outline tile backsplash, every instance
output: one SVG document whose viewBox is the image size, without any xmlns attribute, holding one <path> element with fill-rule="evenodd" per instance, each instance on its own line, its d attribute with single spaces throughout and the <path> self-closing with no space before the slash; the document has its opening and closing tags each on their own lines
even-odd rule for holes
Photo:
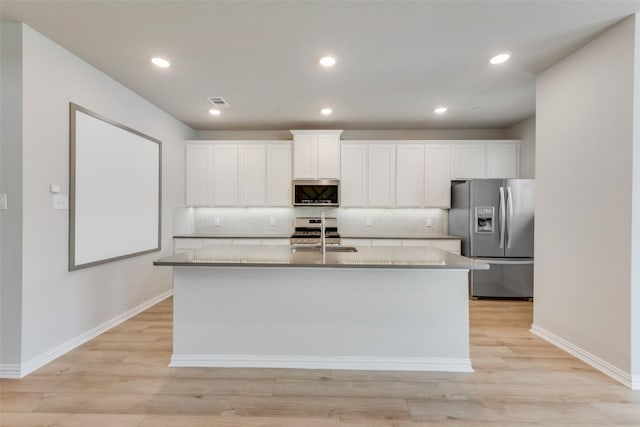
<svg viewBox="0 0 640 427">
<path fill-rule="evenodd" d="M 174 235 L 178 235 L 195 233 L 225 236 L 289 236 L 293 231 L 295 217 L 318 216 L 324 209 L 326 216 L 338 218 L 339 233 L 344 236 L 413 236 L 436 236 L 448 234 L 447 210 L 439 209 L 378 209 L 344 208 L 292 207 L 290 208 L 176 208 L 174 212 Z"/>
</svg>

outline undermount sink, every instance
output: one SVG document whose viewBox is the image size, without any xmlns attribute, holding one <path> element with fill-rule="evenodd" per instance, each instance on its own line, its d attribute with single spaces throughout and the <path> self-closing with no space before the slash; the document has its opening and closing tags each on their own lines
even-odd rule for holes
<svg viewBox="0 0 640 427">
<path fill-rule="evenodd" d="M 319 246 L 297 245 L 293 245 L 295 246 L 291 246 L 291 252 L 315 252 L 320 253 L 322 248 Z M 350 246 L 326 246 L 325 248 L 326 252 L 358 252 L 357 248 Z"/>
</svg>

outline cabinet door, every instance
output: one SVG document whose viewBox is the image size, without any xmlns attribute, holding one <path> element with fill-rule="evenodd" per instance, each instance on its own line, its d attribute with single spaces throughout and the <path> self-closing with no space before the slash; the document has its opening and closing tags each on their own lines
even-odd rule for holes
<svg viewBox="0 0 640 427">
<path fill-rule="evenodd" d="M 487 145 L 487 178 L 518 178 L 519 149 L 519 143 L 491 143 Z"/>
<path fill-rule="evenodd" d="M 411 247 L 430 247 L 431 245 L 430 240 L 420 239 L 413 239 L 409 240 L 402 240 L 402 246 Z"/>
<path fill-rule="evenodd" d="M 461 241 L 453 239 L 435 239 L 431 240 L 432 247 L 433 247 L 454 253 L 459 255 L 461 252 Z"/>
<path fill-rule="evenodd" d="M 267 206 L 292 206 L 292 187 L 291 165 L 292 161 L 291 156 L 291 147 L 289 143 L 284 143 L 280 144 L 267 145 Z"/>
<path fill-rule="evenodd" d="M 327 135 L 319 134 L 317 137 L 317 178 L 322 179 L 340 179 L 340 135 Z"/>
<path fill-rule="evenodd" d="M 371 247 L 373 242 L 369 239 L 345 238 L 347 239 L 341 239 L 341 245 L 343 246 L 364 247 Z"/>
<path fill-rule="evenodd" d="M 213 204 L 216 206 L 238 206 L 238 146 L 235 144 L 220 144 L 212 146 L 212 163 L 213 167 L 212 174 L 213 196 Z"/>
<path fill-rule="evenodd" d="M 244 239 L 233 239 L 232 243 L 234 246 L 239 245 L 254 245 L 252 246 L 258 245 L 262 245 L 263 243 L 261 239 L 242 238 Z"/>
<path fill-rule="evenodd" d="M 367 144 L 350 144 L 346 143 L 342 145 L 341 162 L 342 163 L 341 170 L 342 178 L 340 184 L 340 203 L 342 207 L 367 207 Z"/>
<path fill-rule="evenodd" d="M 372 239 L 371 242 L 372 247 L 387 246 L 402 246 L 402 241 L 397 239 Z"/>
<path fill-rule="evenodd" d="M 240 203 L 241 206 L 265 206 L 266 202 L 266 148 L 263 143 L 258 145 L 243 145 L 239 146 L 239 171 Z"/>
<path fill-rule="evenodd" d="M 453 150 L 452 169 L 452 179 L 482 178 L 486 178 L 486 145 L 481 142 L 474 143 L 454 145 Z"/>
<path fill-rule="evenodd" d="M 395 144 L 369 144 L 369 151 L 368 174 L 368 194 L 369 198 L 368 203 L 369 207 L 395 207 L 395 181 L 396 171 Z"/>
<path fill-rule="evenodd" d="M 423 203 L 423 194 L 424 146 L 419 144 L 397 144 L 397 163 L 396 200 L 396 207 L 422 207 Z"/>
<path fill-rule="evenodd" d="M 317 178 L 317 139 L 315 135 L 294 135 L 294 179 L 313 179 Z"/>
<path fill-rule="evenodd" d="M 185 194 L 185 202 L 186 206 L 207 206 L 212 203 L 211 190 L 211 166 L 210 145 L 186 145 L 186 155 Z"/>
<path fill-rule="evenodd" d="M 450 178 L 450 147 L 446 145 L 426 145 L 425 149 L 424 192 L 424 206 L 427 207 L 450 208 L 451 183 Z"/>
</svg>

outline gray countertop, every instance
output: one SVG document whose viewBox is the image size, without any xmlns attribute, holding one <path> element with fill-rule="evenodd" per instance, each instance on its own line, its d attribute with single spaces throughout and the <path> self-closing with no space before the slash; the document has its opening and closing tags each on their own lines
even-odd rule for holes
<svg viewBox="0 0 640 427">
<path fill-rule="evenodd" d="M 393 239 L 410 240 L 414 239 L 418 240 L 433 239 L 456 240 L 460 240 L 460 237 L 447 235 L 403 235 L 385 234 L 357 235 L 341 234 L 341 238 L 348 239 Z M 291 235 L 225 235 L 201 233 L 194 233 L 190 234 L 173 235 L 174 238 L 210 238 L 233 239 L 289 239 Z"/>
<path fill-rule="evenodd" d="M 239 246 L 222 245 L 206 247 L 163 258 L 154 262 L 154 265 L 184 267 L 230 267 L 287 267 L 366 268 L 434 269 L 481 270 L 490 268 L 488 264 L 435 248 L 427 247 L 359 247 L 357 252 L 328 252 L 324 255 L 318 252 L 309 252 L 293 251 L 287 246 L 253 245 Z"/>
</svg>

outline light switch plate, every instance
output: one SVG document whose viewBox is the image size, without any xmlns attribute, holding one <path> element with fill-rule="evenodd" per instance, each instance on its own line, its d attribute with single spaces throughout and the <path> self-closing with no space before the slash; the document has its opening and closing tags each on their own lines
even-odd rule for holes
<svg viewBox="0 0 640 427">
<path fill-rule="evenodd" d="M 426 221 L 426 227 L 428 228 L 432 228 L 433 226 L 433 222 L 432 218 L 427 218 Z"/>
<path fill-rule="evenodd" d="M 0 193 L 0 210 L 6 211 L 7 209 L 7 194 L 5 193 Z"/>
<path fill-rule="evenodd" d="M 56 210 L 67 210 L 68 208 L 68 196 L 63 194 L 54 194 L 53 197 L 53 209 Z"/>
</svg>

